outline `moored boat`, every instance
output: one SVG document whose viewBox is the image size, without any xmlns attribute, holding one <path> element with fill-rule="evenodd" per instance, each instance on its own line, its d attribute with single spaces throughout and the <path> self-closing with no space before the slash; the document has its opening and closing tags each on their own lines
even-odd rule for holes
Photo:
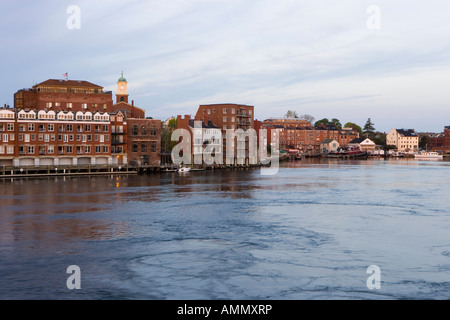
<svg viewBox="0 0 450 320">
<path fill-rule="evenodd" d="M 415 153 L 414 156 L 417 159 L 443 159 L 443 155 L 441 155 L 436 152 L 428 152 L 420 151 L 422 152 Z"/>
</svg>

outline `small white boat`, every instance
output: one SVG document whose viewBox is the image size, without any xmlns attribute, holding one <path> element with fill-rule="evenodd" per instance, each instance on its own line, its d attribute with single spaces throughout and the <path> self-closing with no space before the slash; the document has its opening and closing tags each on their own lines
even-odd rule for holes
<svg viewBox="0 0 450 320">
<path fill-rule="evenodd" d="M 441 155 L 436 152 L 419 152 L 414 155 L 416 159 L 443 159 L 443 155 Z"/>
<path fill-rule="evenodd" d="M 192 168 L 182 167 L 178 169 L 177 172 L 180 173 L 186 173 L 190 171 L 191 169 Z"/>
</svg>

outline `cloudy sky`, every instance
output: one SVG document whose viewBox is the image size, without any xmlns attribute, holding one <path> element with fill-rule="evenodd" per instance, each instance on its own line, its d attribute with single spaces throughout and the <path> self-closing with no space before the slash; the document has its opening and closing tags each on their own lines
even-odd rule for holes
<svg viewBox="0 0 450 320">
<path fill-rule="evenodd" d="M 89 0 L 53 1 L 3 0 L 2 4 L 0 30 L 3 81 L 0 90 L 1 103 L 13 104 L 13 94 L 19 89 L 53 78 L 61 79 L 66 71 L 70 79 L 90 81 L 116 92 L 116 82 L 122 70 L 127 79 L 130 97 L 151 116 L 163 120 L 176 114 L 195 114 L 199 104 L 224 103 L 241 103 L 255 106 L 255 118 L 262 120 L 271 117 L 282 117 L 289 109 L 301 114 L 312 114 L 316 120 L 323 118 L 337 118 L 343 123 L 354 122 L 362 126 L 370 117 L 377 130 L 388 131 L 393 127 L 439 132 L 450 123 L 450 2 L 446 0 L 413 1 L 407 0 L 324 0 L 314 1 L 292 0 L 163 0 L 143 1 Z M 80 10 L 80 29 L 69 28 L 76 20 L 66 9 L 75 4 Z"/>
</svg>

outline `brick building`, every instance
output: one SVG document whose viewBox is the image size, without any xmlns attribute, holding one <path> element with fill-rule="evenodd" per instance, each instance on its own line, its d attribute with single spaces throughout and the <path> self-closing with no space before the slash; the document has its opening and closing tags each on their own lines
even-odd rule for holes
<svg viewBox="0 0 450 320">
<path fill-rule="evenodd" d="M 113 164 L 111 156 L 110 127 L 109 114 L 98 112 L 93 114 L 89 111 L 81 112 L 44 110 L 14 109 L 1 109 L 0 114 L 0 133 L 2 137 L 0 147 L 0 165 L 17 167 L 24 166 L 60 166 L 93 165 L 104 165 Z"/>
<path fill-rule="evenodd" d="M 33 109 L 42 110 L 46 109 L 56 111 L 70 111 L 74 112 L 83 111 L 89 111 L 93 113 L 98 112 L 111 112 L 112 100 L 112 92 L 104 91 L 101 86 L 86 81 L 50 79 L 36 85 L 29 89 L 24 89 L 17 91 L 14 95 L 14 108 L 19 109 Z"/>
<path fill-rule="evenodd" d="M 268 130 L 268 134 L 273 134 L 272 131 L 277 129 L 279 136 L 280 148 L 286 150 L 290 149 L 299 150 L 303 152 L 316 153 L 320 153 L 320 146 L 321 142 L 327 139 L 334 139 L 342 146 L 346 145 L 352 140 L 359 137 L 358 132 L 349 128 L 339 129 L 332 125 L 321 125 L 314 127 L 306 120 L 294 118 L 271 118 L 260 123 L 258 120 L 258 127 Z"/>
<path fill-rule="evenodd" d="M 127 81 L 122 74 L 117 83 L 116 103 L 112 107 L 113 112 L 119 112 L 124 116 L 126 123 L 126 133 L 116 133 L 116 140 L 115 138 L 116 147 L 115 151 L 121 148 L 126 153 L 128 162 L 133 165 L 148 166 L 159 166 L 161 162 L 161 121 L 145 117 L 145 110 L 135 106 L 133 101 L 129 105 L 129 96 L 127 90 Z"/>
<path fill-rule="evenodd" d="M 14 108 L 5 107 L 0 110 L 0 166 L 11 167 L 73 166 L 122 165 L 133 162 L 133 164 L 156 166 L 160 165 L 160 146 L 161 124 L 160 120 L 145 119 L 145 111 L 128 103 L 127 84 L 122 75 L 118 82 L 117 103 L 113 105 L 112 92 L 105 92 L 102 87 L 86 81 L 51 79 L 38 84 L 29 89 L 18 90 L 14 95 Z"/>
</svg>

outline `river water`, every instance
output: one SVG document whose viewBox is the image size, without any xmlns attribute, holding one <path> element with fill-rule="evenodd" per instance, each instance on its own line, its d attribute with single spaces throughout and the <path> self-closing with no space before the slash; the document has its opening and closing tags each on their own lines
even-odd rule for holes
<svg viewBox="0 0 450 320">
<path fill-rule="evenodd" d="M 333 299 L 450 299 L 450 161 L 368 160 L 360 161 L 310 160 L 282 163 L 277 175 L 263 176 L 259 169 L 194 172 L 185 174 L 167 173 L 151 175 L 107 176 L 0 180 L 0 299 L 250 299 L 254 300 Z M 80 269 L 81 290 L 69 290 L 66 284 L 68 278 L 67 267 L 76 264 Z M 379 289 L 368 289 L 368 279 L 373 275 L 366 270 L 373 265 L 379 266 Z"/>
</svg>

